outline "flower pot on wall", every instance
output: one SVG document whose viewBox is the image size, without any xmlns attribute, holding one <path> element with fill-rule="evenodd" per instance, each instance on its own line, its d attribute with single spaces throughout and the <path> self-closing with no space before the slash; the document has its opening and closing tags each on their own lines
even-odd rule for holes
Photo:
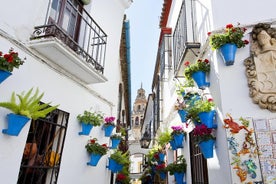
<svg viewBox="0 0 276 184">
<path fill-rule="evenodd" d="M 92 130 L 93 126 L 92 124 L 88 124 L 81 122 L 82 132 L 79 132 L 79 135 L 89 135 L 91 130 Z"/>
<path fill-rule="evenodd" d="M 113 149 L 117 149 L 118 146 L 121 140 L 121 139 L 112 138 L 111 141 L 111 147 L 109 148 Z"/>
<path fill-rule="evenodd" d="M 202 89 L 206 89 L 205 88 L 210 86 L 210 83 L 208 82 L 206 82 L 206 73 L 201 71 L 198 71 L 194 73 L 193 72 L 192 77 L 193 79 L 196 83 L 198 87 L 198 88 Z"/>
<path fill-rule="evenodd" d="M 15 114 L 11 113 L 7 115 L 8 127 L 7 129 L 3 129 L 2 132 L 2 133 L 7 134 L 13 136 L 18 136 L 20 132 L 25 125 L 25 124 L 31 119 L 25 116 Z"/>
<path fill-rule="evenodd" d="M 90 161 L 86 163 L 88 164 L 86 165 L 95 166 L 97 165 L 99 161 L 102 156 L 103 155 L 91 153 L 90 156 Z"/>
<path fill-rule="evenodd" d="M 175 172 L 174 175 L 176 182 L 176 184 L 183 184 L 184 182 L 183 181 L 185 173 L 183 173 Z"/>
<path fill-rule="evenodd" d="M 166 172 L 160 172 L 159 175 L 161 180 L 165 180 L 166 178 Z"/>
<path fill-rule="evenodd" d="M 171 139 L 170 143 L 172 150 L 176 150 L 177 148 L 173 139 L 172 141 Z"/>
<path fill-rule="evenodd" d="M 110 126 L 104 126 L 104 130 L 105 134 L 106 137 L 110 137 L 114 128 L 116 127 L 114 126 L 108 125 Z"/>
<path fill-rule="evenodd" d="M 178 110 L 178 113 L 181 119 L 181 122 L 186 122 L 187 120 L 186 115 L 187 117 L 188 112 L 187 114 L 187 111 L 182 109 L 183 110 Z"/>
<path fill-rule="evenodd" d="M 207 126 L 207 128 L 215 128 L 215 127 L 213 123 L 216 112 L 215 110 L 211 110 L 213 111 L 205 112 L 200 112 L 198 115 L 201 122 Z"/>
<path fill-rule="evenodd" d="M 157 164 L 161 164 L 163 161 L 164 163 L 165 155 L 164 153 L 160 153 L 158 154 L 159 158 L 159 163 Z"/>
<path fill-rule="evenodd" d="M 123 165 L 118 163 L 114 160 L 110 158 L 109 157 L 109 162 L 108 169 L 112 171 L 111 172 L 115 173 L 119 172 L 123 169 Z"/>
<path fill-rule="evenodd" d="M 219 49 L 222 56 L 224 60 L 225 65 L 228 66 L 232 65 L 234 64 L 237 47 L 236 44 L 226 44 L 222 46 L 221 45 L 220 49 Z"/>
<path fill-rule="evenodd" d="M 7 71 L 1 70 L 0 71 L 0 83 L 1 83 L 11 75 L 12 75 L 12 73 Z"/>
<path fill-rule="evenodd" d="M 173 138 L 175 145 L 176 148 L 183 148 L 183 146 L 184 134 L 175 134 L 177 135 L 173 135 Z"/>
<path fill-rule="evenodd" d="M 207 141 L 203 141 L 199 143 L 200 150 L 202 153 L 204 157 L 204 158 L 209 159 L 207 158 L 212 158 L 213 156 L 213 146 L 215 141 L 212 139 L 211 139 Z"/>
</svg>

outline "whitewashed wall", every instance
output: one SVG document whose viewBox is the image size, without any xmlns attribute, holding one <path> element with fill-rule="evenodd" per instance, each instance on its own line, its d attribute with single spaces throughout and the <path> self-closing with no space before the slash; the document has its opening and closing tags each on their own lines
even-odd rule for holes
<svg viewBox="0 0 276 184">
<path fill-rule="evenodd" d="M 5 101 L 9 100 L 12 92 L 18 93 L 29 90 L 32 87 L 38 87 L 41 92 L 45 92 L 42 102 L 52 102 L 52 105 L 60 104 L 59 109 L 70 113 L 69 120 L 61 164 L 58 180 L 58 183 L 79 183 L 83 184 L 88 183 L 99 183 L 104 184 L 109 183 L 110 175 L 110 171 L 106 168 L 108 155 L 103 156 L 96 167 L 91 167 L 86 165 L 89 159 L 85 146 L 89 137 L 87 136 L 79 136 L 80 126 L 76 118 L 77 115 L 90 108 L 104 112 L 108 116 L 116 116 L 117 109 L 118 87 L 121 80 L 121 74 L 119 62 L 119 49 L 124 13 L 129 4 L 124 0 L 119 1 L 93 0 L 91 4 L 86 7 L 91 12 L 94 19 L 106 33 L 108 37 L 104 75 L 109 80 L 105 83 L 88 86 L 82 86 L 78 81 L 74 81 L 58 72 L 55 68 L 51 68 L 32 53 L 28 51 L 27 43 L 33 30 L 34 26 L 43 25 L 46 19 L 47 9 L 49 2 L 42 0 L 23 1 L 17 0 L 12 4 L 16 3 L 18 5 L 10 9 L 10 2 L 6 1 L 0 6 L 0 50 L 6 53 L 12 46 L 19 54 L 21 58 L 27 57 L 26 63 L 18 69 L 14 69 L 13 75 L 0 84 L 0 101 Z M 0 171 L 1 183 L 5 183 L 9 184 L 16 183 L 18 175 L 23 152 L 30 123 L 28 123 L 17 137 L 10 136 L 0 133 Z M 98 137 L 100 143 L 109 143 L 109 138 L 105 137 L 101 127 L 94 127 L 89 136 Z M 2 108 L 0 110 L 0 130 L 7 128 L 5 117 L 9 111 Z M 19 45 L 13 41 L 20 41 Z"/>
<path fill-rule="evenodd" d="M 197 1 L 193 1 L 195 4 L 195 15 L 196 25 L 195 30 L 197 38 L 195 41 L 201 42 L 202 48 L 200 56 L 207 58 L 211 61 L 211 71 L 209 78 L 211 85 L 209 89 L 212 96 L 217 106 L 218 117 L 217 121 L 218 125 L 216 137 L 217 137 L 215 147 L 214 158 L 207 160 L 208 166 L 209 183 L 236 183 L 232 179 L 230 168 L 226 135 L 223 125 L 223 119 L 226 118 L 226 113 L 230 113 L 234 118 L 245 117 L 250 117 L 258 119 L 264 118 L 275 118 L 275 113 L 260 109 L 258 105 L 254 104 L 249 96 L 249 89 L 247 85 L 247 79 L 245 73 L 245 67 L 243 64 L 244 59 L 249 56 L 249 45 L 242 49 L 238 49 L 234 66 L 228 67 L 224 65 L 221 57 L 217 51 L 212 51 L 208 45 L 207 34 L 209 31 L 218 30 L 224 28 L 226 24 L 232 23 L 234 25 L 240 23 L 248 28 L 245 38 L 249 40 L 249 34 L 254 24 L 261 22 L 269 21 L 272 23 L 276 16 L 274 12 L 276 2 L 272 0 L 258 1 L 253 2 L 248 0 L 242 1 L 235 0 L 231 1 L 218 0 L 201 0 Z M 165 84 L 164 90 L 164 104 L 166 104 L 164 112 L 164 122 L 168 128 L 171 122 L 179 122 L 180 120 L 176 117 L 174 119 L 171 113 L 172 105 L 175 101 L 175 96 L 171 94 L 171 86 L 174 82 L 172 79 L 169 84 Z M 173 34 L 181 5 L 182 0 L 173 0 L 168 20 L 167 27 L 171 27 Z M 190 178 L 189 166 L 187 169 L 187 183 L 191 182 Z M 191 27 L 190 20 L 189 18 L 188 27 Z M 189 165 L 189 159 L 187 158 Z"/>
</svg>

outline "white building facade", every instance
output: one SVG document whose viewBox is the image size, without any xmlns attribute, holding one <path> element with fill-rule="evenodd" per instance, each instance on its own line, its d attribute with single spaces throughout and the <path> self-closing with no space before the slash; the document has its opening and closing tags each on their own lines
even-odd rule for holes
<svg viewBox="0 0 276 184">
<path fill-rule="evenodd" d="M 126 104 L 129 100 L 124 93 L 127 84 L 123 84 L 120 51 L 122 28 L 125 20 L 124 15 L 125 10 L 130 6 L 132 1 L 126 0 L 111 1 L 107 0 L 93 0 L 86 5 L 80 0 L 47 0 L 17 1 L 13 2 L 3 2 L 1 7 L 0 30 L 0 51 L 7 53 L 11 47 L 16 51 L 21 59 L 26 58 L 25 63 L 13 71 L 11 76 L 1 83 L 0 96 L 0 101 L 9 101 L 12 92 L 18 93 L 25 92 L 32 88 L 38 88 L 40 92 L 45 92 L 41 102 L 51 102 L 51 106 L 59 104 L 58 109 L 53 116 L 53 120 L 63 131 L 53 138 L 61 137 L 60 142 L 53 141 L 54 145 L 58 144 L 61 157 L 59 164 L 55 167 L 40 169 L 45 174 L 41 178 L 29 183 L 97 183 L 106 184 L 111 182 L 111 172 L 106 168 L 109 154 L 103 156 L 96 167 L 91 167 L 86 164 L 90 159 L 85 147 L 89 138 L 96 137 L 101 144 L 105 143 L 110 144 L 109 137 L 105 137 L 101 126 L 93 128 L 89 136 L 79 135 L 81 127 L 76 117 L 85 110 L 100 111 L 106 116 L 114 116 L 121 123 L 129 122 L 122 113 L 130 112 Z M 22 130 L 18 136 L 11 136 L 1 133 L 0 144 L 2 148 L 0 152 L 1 167 L 0 167 L 2 183 L 25 183 L 19 180 L 21 163 L 25 146 L 30 132 L 31 120 Z M 1 107 L 0 112 L 0 129 L 7 129 L 6 116 L 9 111 Z"/>
<path fill-rule="evenodd" d="M 248 66 L 245 64 L 247 59 L 253 57 L 251 54 L 253 42 L 251 37 L 253 28 L 259 23 L 266 23 L 275 29 L 275 16 L 273 10 L 274 1 L 253 2 L 243 1 L 206 1 L 164 0 L 163 8 L 161 13 L 160 26 L 161 30 L 159 46 L 152 87 L 154 96 L 154 127 L 159 128 L 153 133 L 162 132 L 174 125 L 183 125 L 188 133 L 185 139 L 183 148 L 175 151 L 167 149 L 167 163 L 171 163 L 174 159 L 176 155 L 184 155 L 187 162 L 187 171 L 184 180 L 187 184 L 198 183 L 226 183 L 232 184 L 253 182 L 258 183 L 275 183 L 276 180 L 274 167 L 276 162 L 275 151 L 276 144 L 273 138 L 275 134 L 275 111 L 271 110 L 275 106 L 275 102 L 264 102 L 271 107 L 261 108 L 260 102 L 254 102 L 250 96 L 253 92 L 249 79 Z M 183 73 L 185 61 L 195 62 L 196 59 L 207 58 L 211 63 L 211 69 L 210 73 L 207 77 L 210 86 L 204 90 L 199 90 L 201 95 L 211 97 L 216 105 L 216 115 L 215 122 L 217 126 L 215 133 L 216 139 L 213 158 L 206 159 L 197 157 L 201 153 L 195 152 L 191 138 L 193 127 L 193 122 L 186 127 L 186 122 L 182 122 L 174 106 L 179 96 L 177 93 L 177 86 L 185 80 Z M 231 114 L 234 120 L 240 124 L 239 118 L 242 117 L 249 120 L 250 128 L 254 129 L 254 144 L 259 146 L 260 155 L 257 154 L 253 159 L 256 165 L 254 171 L 256 175 L 252 176 L 249 170 L 245 165 L 246 158 L 240 168 L 234 166 L 236 161 L 231 152 L 230 143 L 228 138 L 234 137 L 240 142 L 237 148 L 242 149 L 243 142 L 246 132 L 240 131 L 241 137 L 232 135 L 224 127 L 224 119 L 227 119 L 227 114 Z M 247 29 L 244 39 L 248 39 L 250 43 L 243 48 L 237 50 L 235 61 L 234 65 L 228 66 L 225 65 L 219 51 L 212 50 L 209 44 L 208 32 L 221 31 L 228 24 L 239 25 Z M 174 176 L 169 176 L 165 183 L 174 183 Z M 274 91 L 270 98 L 275 98 Z M 243 171 L 245 179 L 241 177 Z M 267 7 L 265 10 L 259 7 Z M 197 161 L 202 163 L 198 165 Z"/>
</svg>

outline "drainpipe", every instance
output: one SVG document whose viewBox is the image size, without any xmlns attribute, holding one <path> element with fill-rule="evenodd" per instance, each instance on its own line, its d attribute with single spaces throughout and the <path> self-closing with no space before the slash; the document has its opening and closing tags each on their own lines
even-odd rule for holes
<svg viewBox="0 0 276 184">
<path fill-rule="evenodd" d="M 125 20 L 124 23 L 125 32 L 126 38 L 126 55 L 127 65 L 128 81 L 128 87 L 129 101 L 128 99 L 129 105 L 128 103 L 129 107 L 129 112 L 131 112 L 131 103 L 132 105 L 131 98 L 131 73 L 130 56 L 130 32 L 129 28 L 130 28 L 129 20 Z M 130 130 L 131 129 L 131 116 L 129 116 L 129 120 L 130 124 L 129 128 L 126 130 Z"/>
</svg>

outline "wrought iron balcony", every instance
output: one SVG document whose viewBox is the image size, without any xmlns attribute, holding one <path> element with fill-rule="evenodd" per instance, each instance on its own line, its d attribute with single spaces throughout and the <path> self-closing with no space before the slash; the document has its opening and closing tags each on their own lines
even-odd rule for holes
<svg viewBox="0 0 276 184">
<path fill-rule="evenodd" d="M 56 10 L 53 4 L 47 25 L 36 26 L 31 39 L 31 47 L 71 74 L 88 84 L 102 82 L 106 81 L 106 79 L 103 75 L 106 50 L 107 36 L 101 28 L 93 19 L 89 14 L 82 6 L 78 1 L 74 0 L 70 1 L 64 0 L 55 0 L 55 3 L 64 3 L 66 11 L 70 9 L 69 13 L 67 12 L 61 17 L 57 7 Z"/>
</svg>

